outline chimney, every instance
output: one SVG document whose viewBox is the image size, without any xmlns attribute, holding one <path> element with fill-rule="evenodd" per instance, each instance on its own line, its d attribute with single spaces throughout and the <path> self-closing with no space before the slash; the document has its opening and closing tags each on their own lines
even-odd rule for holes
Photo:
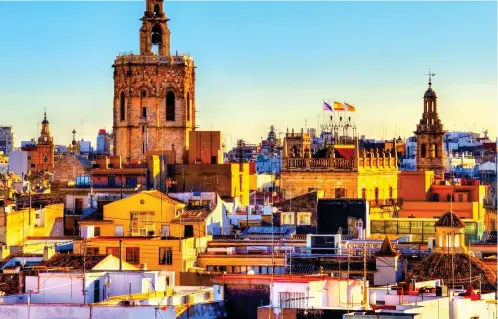
<svg viewBox="0 0 498 319">
<path fill-rule="evenodd" d="M 43 261 L 47 261 L 48 260 L 55 254 L 55 250 L 53 246 L 45 246 L 43 252 Z"/>
</svg>

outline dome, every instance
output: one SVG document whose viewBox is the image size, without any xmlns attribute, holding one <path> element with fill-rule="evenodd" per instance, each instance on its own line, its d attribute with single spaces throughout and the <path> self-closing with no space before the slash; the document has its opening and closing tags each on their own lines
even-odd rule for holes
<svg viewBox="0 0 498 319">
<path fill-rule="evenodd" d="M 44 114 L 44 118 L 41 124 L 49 124 L 49 121 L 47 120 L 46 111 Z"/>
<path fill-rule="evenodd" d="M 496 285 L 497 277 L 491 269 L 478 259 L 468 254 L 462 253 L 451 254 L 443 253 L 433 253 L 418 263 L 412 270 L 408 272 L 407 276 L 410 281 L 414 278 L 419 281 L 442 279 L 447 286 L 451 287 L 453 284 L 453 277 L 455 286 L 469 285 L 469 279 L 470 271 L 472 274 L 472 286 L 475 290 L 481 288 L 483 292 L 491 292 L 496 290 Z"/>
<path fill-rule="evenodd" d="M 429 87 L 426 91 L 424 95 L 424 98 L 437 98 L 436 92 L 432 89 L 431 82 L 429 82 Z"/>
</svg>

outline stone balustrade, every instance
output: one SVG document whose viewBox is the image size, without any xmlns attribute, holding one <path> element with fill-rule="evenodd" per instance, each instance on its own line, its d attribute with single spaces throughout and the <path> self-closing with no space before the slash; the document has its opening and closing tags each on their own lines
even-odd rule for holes
<svg viewBox="0 0 498 319">
<path fill-rule="evenodd" d="M 186 56 L 169 56 L 147 55 L 123 55 L 121 56 L 117 56 L 114 65 L 116 66 L 127 65 L 128 63 L 135 64 L 176 64 L 190 66 L 194 66 L 194 61 L 192 57 Z"/>
</svg>

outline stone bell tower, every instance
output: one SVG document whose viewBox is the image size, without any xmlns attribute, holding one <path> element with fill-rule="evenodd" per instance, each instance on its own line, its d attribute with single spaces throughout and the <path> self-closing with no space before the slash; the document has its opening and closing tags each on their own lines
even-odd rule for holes
<svg viewBox="0 0 498 319">
<path fill-rule="evenodd" d="M 170 50 L 170 32 L 167 24 L 169 20 L 164 13 L 163 0 L 146 0 L 146 9 L 142 18 L 142 25 L 139 31 L 140 49 L 140 56 L 128 53 L 117 56 L 114 63 L 114 94 L 113 117 L 114 145 L 115 155 L 121 156 L 126 163 L 132 160 L 144 160 L 148 151 L 158 152 L 176 149 L 176 163 L 182 163 L 187 156 L 189 145 L 189 132 L 195 129 L 195 69 L 193 57 L 179 54 L 171 55 Z"/>
<path fill-rule="evenodd" d="M 444 137 L 445 131 L 438 115 L 437 104 L 437 97 L 436 93 L 432 88 L 431 77 L 435 75 L 429 72 L 429 86 L 424 95 L 424 108 L 422 118 L 416 128 L 415 135 L 416 135 L 417 147 L 416 162 L 417 170 L 431 170 L 435 172 L 435 179 L 444 179 L 445 158 L 446 156 L 444 150 Z"/>
</svg>

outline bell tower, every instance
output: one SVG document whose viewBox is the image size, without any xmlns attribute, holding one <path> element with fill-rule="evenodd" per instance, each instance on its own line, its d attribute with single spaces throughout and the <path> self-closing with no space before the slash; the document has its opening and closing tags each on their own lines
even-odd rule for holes
<svg viewBox="0 0 498 319">
<path fill-rule="evenodd" d="M 189 142 L 189 132 L 195 129 L 195 68 L 193 58 L 186 54 L 170 54 L 170 31 L 167 24 L 169 20 L 164 11 L 163 0 L 145 0 L 145 13 L 141 19 L 142 23 L 139 33 L 140 54 L 124 53 L 116 57 L 114 64 L 114 93 L 113 114 L 114 154 L 120 156 L 125 163 L 135 160 L 145 160 L 148 152 L 157 154 L 163 151 L 171 151 L 174 147 L 175 163 L 183 163 L 188 156 Z"/>
<path fill-rule="evenodd" d="M 146 10 L 143 17 L 141 18 L 142 26 L 140 29 L 140 55 L 154 55 L 154 49 L 157 49 L 155 53 L 161 56 L 170 56 L 170 32 L 167 23 L 169 20 L 166 16 L 163 7 L 163 0 L 146 0 Z"/>
<path fill-rule="evenodd" d="M 444 150 L 444 137 L 445 131 L 438 115 L 437 102 L 437 96 L 432 87 L 432 77 L 436 75 L 429 71 L 429 82 L 429 86 L 424 95 L 424 107 L 422 117 L 414 132 L 416 136 L 417 146 L 416 165 L 418 170 L 431 170 L 435 172 L 435 179 L 444 179 L 444 174 L 445 160 L 446 156 Z"/>
</svg>

